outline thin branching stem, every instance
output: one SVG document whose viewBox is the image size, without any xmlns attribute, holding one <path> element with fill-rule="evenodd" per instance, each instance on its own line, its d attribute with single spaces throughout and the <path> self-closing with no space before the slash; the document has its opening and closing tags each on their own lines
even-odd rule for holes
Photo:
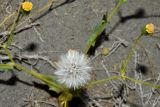
<svg viewBox="0 0 160 107">
<path fill-rule="evenodd" d="M 141 35 L 137 37 L 131 48 L 131 49 L 126 58 L 126 59 L 123 60 L 120 71 L 121 75 L 121 76 L 125 76 L 126 74 L 125 75 L 129 62 L 131 59 L 136 49 L 136 47 L 140 41 L 140 40 L 143 35 L 142 33 Z"/>
<path fill-rule="evenodd" d="M 4 44 L 3 47 L 3 48 L 8 56 L 11 62 L 14 64 L 15 62 L 13 59 L 13 58 L 10 52 Z"/>
<path fill-rule="evenodd" d="M 95 85 L 109 81 L 114 79 L 118 79 L 122 77 L 120 76 L 110 76 L 112 77 L 108 77 L 104 79 L 95 81 L 92 82 L 87 85 L 86 88 L 91 88 Z"/>
<path fill-rule="evenodd" d="M 153 87 L 159 89 L 160 89 L 160 86 L 158 85 L 152 84 L 141 80 L 137 80 L 133 78 L 126 76 L 122 77 L 126 79 L 127 79 L 133 82 L 138 84 L 142 84 Z"/>
<path fill-rule="evenodd" d="M 17 15 L 13 23 L 9 32 L 9 34 L 10 32 L 9 37 L 6 43 L 5 42 L 6 48 L 11 45 L 12 41 L 13 41 L 14 31 L 16 28 L 17 24 L 18 24 L 21 12 L 21 5 L 20 5 L 18 10 Z"/>
<path fill-rule="evenodd" d="M 17 13 L 15 12 L 13 12 L 13 13 L 5 17 L 0 24 L 0 29 L 3 25 L 3 24 L 13 16 Z"/>
</svg>

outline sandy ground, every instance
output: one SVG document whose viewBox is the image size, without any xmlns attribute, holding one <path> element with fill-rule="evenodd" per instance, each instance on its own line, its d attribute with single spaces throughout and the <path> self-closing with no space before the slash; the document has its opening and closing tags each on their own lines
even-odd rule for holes
<svg viewBox="0 0 160 107">
<path fill-rule="evenodd" d="M 19 50 L 13 47 L 12 50 L 13 54 L 30 55 L 34 55 L 47 56 L 52 62 L 57 61 L 60 54 L 65 53 L 70 49 L 75 49 L 81 51 L 85 48 L 88 37 L 91 32 L 93 27 L 101 20 L 103 15 L 106 11 L 109 12 L 113 9 L 116 4 L 116 0 L 76 0 L 66 4 L 64 0 L 57 0 L 53 7 L 52 11 L 49 12 L 42 17 L 35 21 L 41 25 L 30 29 L 26 30 L 15 35 L 14 44 L 24 49 L 23 50 Z M 95 69 L 93 71 L 97 79 L 101 79 L 107 77 L 106 72 L 102 66 L 101 61 L 103 60 L 105 65 L 110 73 L 111 74 L 118 73 L 118 65 L 121 63 L 122 59 L 126 57 L 132 43 L 136 36 L 140 35 L 140 28 L 147 23 L 151 22 L 160 28 L 160 0 L 128 0 L 121 8 L 119 14 L 115 15 L 109 24 L 106 30 L 106 33 L 109 34 L 109 39 L 103 42 L 94 54 L 97 55 L 100 49 L 99 48 L 103 46 L 106 47 L 111 48 L 114 42 L 117 40 L 114 36 L 116 36 L 128 42 L 128 47 L 125 47 L 122 45 L 113 53 L 108 57 L 102 56 L 97 57 L 93 62 L 92 65 Z M 24 72 L 15 70 L 11 72 L 9 71 L 0 73 L 0 107 L 55 107 L 52 105 L 46 104 L 47 102 L 51 102 L 56 105 L 56 95 L 52 92 L 45 91 L 44 87 L 40 85 L 33 86 L 33 82 L 42 83 Z M 150 92 L 151 88 L 147 86 L 142 85 L 141 88 L 138 84 L 136 89 L 131 89 L 127 88 L 127 92 L 121 92 L 124 93 L 128 93 L 125 100 L 123 100 L 119 97 L 109 98 L 120 92 L 120 89 L 124 90 L 125 86 L 121 85 L 117 86 L 119 90 L 115 90 L 110 82 L 105 84 L 99 85 L 93 89 L 89 90 L 88 93 L 92 100 L 88 103 L 96 103 L 89 107 L 117 107 L 119 106 L 114 103 L 122 101 L 124 102 L 120 107 L 151 107 L 154 103 L 155 99 L 159 96 L 157 90 L 150 100 L 150 104 L 143 105 L 142 102 L 146 102 L 148 97 L 141 98 L 141 94 L 148 95 L 146 94 Z M 160 44 L 159 40 L 153 37 L 144 37 L 142 41 L 138 47 L 137 51 L 139 58 L 140 69 L 137 75 L 141 75 L 143 80 L 150 78 L 149 82 L 153 82 L 158 77 L 159 71 L 160 62 L 159 58 L 160 54 L 160 48 L 157 47 L 158 42 Z M 0 20 L 3 20 L 3 18 L 13 12 L 17 8 L 16 5 L 20 0 L 0 0 Z M 53 74 L 54 70 L 49 64 L 42 60 L 39 60 L 35 66 L 34 66 L 39 72 Z M 48 0 L 32 0 L 34 5 L 33 9 L 31 13 L 34 12 L 45 4 Z M 134 63 L 134 57 L 127 72 L 127 74 L 134 77 L 136 69 Z M 12 20 L 10 20 L 0 31 L 3 32 Z M 6 10 L 5 4 L 8 2 L 9 9 Z M 160 101 L 153 107 L 160 107 Z M 26 62 L 31 63 L 35 63 L 34 59 Z M 129 85 L 133 86 L 135 84 L 127 81 Z M 112 81 L 116 83 L 114 84 L 119 84 L 119 81 Z M 63 5 L 56 7 L 58 5 L 62 3 L 64 3 Z M 25 66 L 32 67 L 27 65 L 23 62 L 22 62 Z M 155 36 L 159 36 L 159 33 L 156 33 Z M 22 26 L 26 26 L 25 22 Z M 100 97 L 100 99 L 98 100 L 95 99 Z M 142 93 L 141 93 L 140 89 L 142 89 Z M 97 104 L 98 106 L 93 106 Z M 44 101 L 45 103 L 41 103 Z"/>
</svg>

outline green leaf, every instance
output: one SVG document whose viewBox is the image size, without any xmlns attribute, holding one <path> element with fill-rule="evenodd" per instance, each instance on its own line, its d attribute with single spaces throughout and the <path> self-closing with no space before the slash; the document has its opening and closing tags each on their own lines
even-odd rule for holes
<svg viewBox="0 0 160 107">
<path fill-rule="evenodd" d="M 109 20 L 111 20 L 113 16 L 117 11 L 123 3 L 124 2 L 127 0 L 119 0 L 118 4 L 116 5 L 114 9 L 113 9 L 109 15 L 105 14 L 103 19 L 99 22 L 89 37 L 88 42 L 87 40 L 87 45 L 85 49 L 85 52 L 84 52 L 86 55 L 91 47 L 92 46 L 93 46 L 96 41 L 96 40 L 101 33 L 103 32 L 106 27 L 107 23 L 111 21 Z"/>
<path fill-rule="evenodd" d="M 87 53 L 91 47 L 92 46 L 94 46 L 96 41 L 96 40 L 104 30 L 106 26 L 107 22 L 107 18 L 105 14 L 104 17 L 95 27 L 90 35 L 88 40 L 87 41 L 87 46 L 85 50 L 85 53 Z"/>
<path fill-rule="evenodd" d="M 56 76 L 52 75 L 42 74 L 39 75 L 42 81 L 43 80 L 49 87 L 49 89 L 58 93 L 60 93 L 63 89 L 64 91 L 65 87 L 57 81 L 57 80 Z"/>
<path fill-rule="evenodd" d="M 45 74 L 41 74 L 41 78 L 42 77 L 48 80 L 49 81 L 58 82 L 55 80 L 57 80 L 56 76 L 52 75 Z"/>
<path fill-rule="evenodd" d="M 65 90 L 66 88 L 61 84 L 57 81 L 55 80 L 57 80 L 56 76 L 52 75 L 38 73 L 38 72 L 31 70 L 28 69 L 23 66 L 22 66 L 18 64 L 16 62 L 14 66 L 18 69 L 22 70 L 35 77 L 36 78 L 40 79 L 42 81 L 47 85 L 48 85 L 50 89 L 58 93 L 59 93 Z"/>
</svg>

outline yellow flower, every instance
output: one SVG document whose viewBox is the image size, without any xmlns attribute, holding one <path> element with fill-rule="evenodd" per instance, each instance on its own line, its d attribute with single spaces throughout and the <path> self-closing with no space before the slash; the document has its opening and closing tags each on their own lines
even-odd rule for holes
<svg viewBox="0 0 160 107">
<path fill-rule="evenodd" d="M 109 54 L 110 51 L 109 48 L 104 47 L 103 49 L 102 47 L 101 54 L 105 56 Z"/>
<path fill-rule="evenodd" d="M 32 2 L 26 1 L 27 2 L 23 2 L 22 5 L 22 9 L 26 11 L 31 11 L 33 6 Z"/>
<path fill-rule="evenodd" d="M 154 32 L 155 27 L 154 24 L 150 23 L 146 25 L 145 28 L 146 32 L 149 34 L 155 33 Z"/>
</svg>

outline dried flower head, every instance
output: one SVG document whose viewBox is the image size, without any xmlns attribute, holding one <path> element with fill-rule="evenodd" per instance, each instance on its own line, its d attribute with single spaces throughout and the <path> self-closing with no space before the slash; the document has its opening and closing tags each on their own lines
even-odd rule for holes
<svg viewBox="0 0 160 107">
<path fill-rule="evenodd" d="M 67 53 L 61 56 L 59 62 L 57 64 L 57 71 L 56 69 L 55 74 L 57 77 L 59 82 L 66 85 L 68 88 L 72 88 L 75 89 L 79 88 L 87 83 L 87 81 L 91 79 L 91 67 L 89 65 L 89 61 L 86 56 L 82 53 L 77 52 L 79 51 L 73 50 L 69 50 Z"/>
<path fill-rule="evenodd" d="M 150 23 L 146 25 L 145 28 L 147 33 L 150 34 L 154 33 L 154 28 L 155 30 L 154 24 Z"/>
<path fill-rule="evenodd" d="M 26 1 L 27 2 L 23 2 L 22 5 L 22 9 L 28 12 L 29 11 L 31 11 L 33 6 L 32 2 Z"/>
</svg>

